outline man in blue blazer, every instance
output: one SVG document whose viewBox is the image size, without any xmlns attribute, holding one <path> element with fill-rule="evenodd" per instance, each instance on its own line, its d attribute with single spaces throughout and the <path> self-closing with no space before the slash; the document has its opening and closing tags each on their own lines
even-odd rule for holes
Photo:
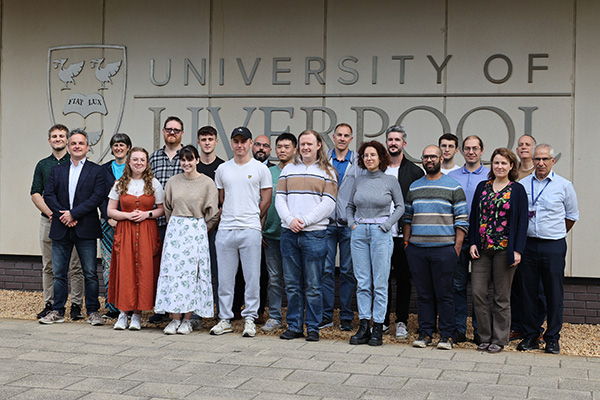
<svg viewBox="0 0 600 400">
<path fill-rule="evenodd" d="M 53 213 L 49 238 L 52 239 L 52 255 L 54 279 L 54 298 L 53 311 L 38 321 L 43 324 L 64 323 L 65 304 L 68 294 L 68 274 L 70 257 L 74 245 L 80 258 L 84 275 L 85 303 L 89 323 L 93 325 L 103 325 L 103 321 L 98 312 L 100 306 L 98 298 L 99 290 L 97 271 L 97 240 L 101 235 L 101 228 L 97 209 L 107 195 L 105 174 L 100 166 L 86 159 L 89 148 L 88 137 L 85 131 L 78 129 L 69 132 L 68 147 L 71 158 L 70 162 L 53 167 L 44 192 L 44 200 Z"/>
</svg>

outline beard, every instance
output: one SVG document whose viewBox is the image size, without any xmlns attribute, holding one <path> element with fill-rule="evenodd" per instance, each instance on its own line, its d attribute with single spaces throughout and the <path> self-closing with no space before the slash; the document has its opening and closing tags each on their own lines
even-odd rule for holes
<svg viewBox="0 0 600 400">
<path fill-rule="evenodd" d="M 262 162 L 266 161 L 268 159 L 268 155 L 265 153 L 261 151 L 254 153 L 254 158 L 259 161 Z"/>
<path fill-rule="evenodd" d="M 390 147 L 389 149 L 388 147 L 388 152 L 391 157 L 394 157 L 399 155 L 403 152 L 402 151 L 400 148 L 396 147 Z"/>
<path fill-rule="evenodd" d="M 425 167 L 426 173 L 429 175 L 434 175 L 441 171 L 441 163 L 439 162 L 437 163 L 427 164 Z"/>
</svg>

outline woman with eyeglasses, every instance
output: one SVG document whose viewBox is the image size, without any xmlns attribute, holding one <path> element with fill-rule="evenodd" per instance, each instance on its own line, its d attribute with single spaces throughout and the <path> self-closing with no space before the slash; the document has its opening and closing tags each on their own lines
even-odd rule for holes
<svg viewBox="0 0 600 400">
<path fill-rule="evenodd" d="M 522 185 L 518 183 L 518 161 L 516 156 L 510 149 L 498 148 L 492 154 L 492 166 L 488 180 L 479 183 L 474 195 L 470 217 L 469 242 L 472 261 L 472 289 L 474 301 L 474 309 L 478 323 L 478 330 L 481 340 L 478 350 L 497 354 L 509 343 L 511 316 L 510 307 L 511 287 L 516 268 L 520 262 L 522 253 L 525 247 L 528 222 L 528 202 L 526 192 Z M 490 281 L 493 286 L 493 305 L 490 310 L 488 298 L 488 290 Z"/>
<path fill-rule="evenodd" d="M 384 146 L 375 140 L 361 144 L 358 153 L 358 164 L 361 169 L 366 169 L 366 173 L 357 177 L 346 209 L 348 224 L 352 229 L 351 242 L 351 251 L 354 274 L 357 281 L 357 299 L 360 322 L 360 326 L 356 334 L 349 340 L 352 345 L 367 344 L 374 346 L 382 346 L 383 323 L 386 315 L 388 296 L 388 283 L 393 243 L 391 228 L 400 219 L 404 212 L 404 203 L 400 185 L 396 178 L 384 173 L 389 163 L 389 155 Z M 371 317 L 374 321 L 372 332 L 370 328 Z M 392 202 L 394 206 L 394 213 L 390 212 Z"/>
</svg>

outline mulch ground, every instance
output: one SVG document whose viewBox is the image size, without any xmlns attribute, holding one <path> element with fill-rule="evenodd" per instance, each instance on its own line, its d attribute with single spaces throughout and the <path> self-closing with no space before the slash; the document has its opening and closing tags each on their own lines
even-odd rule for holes
<svg viewBox="0 0 600 400">
<path fill-rule="evenodd" d="M 600 357 L 600 325 L 572 324 L 565 323 L 561 332 L 561 354 L 567 355 Z M 32 320 L 36 320 L 36 315 L 43 307 L 43 298 L 41 292 L 29 292 L 6 290 L 0 290 L 0 318 L 8 318 Z M 391 326 L 389 334 L 384 335 L 384 343 L 397 343 L 410 344 L 417 336 L 417 318 L 416 314 L 411 314 L 408 323 L 409 338 L 401 340 L 395 338 L 395 326 Z M 339 318 L 336 311 L 334 315 L 334 327 L 320 330 L 320 339 L 326 339 L 348 341 L 355 332 L 343 332 L 339 330 Z M 143 312 L 142 327 L 152 329 L 162 329 L 166 324 L 158 325 L 150 324 L 146 322 L 152 312 Z M 207 332 L 218 321 L 214 318 L 205 320 L 202 330 Z M 243 329 L 243 320 L 237 320 L 231 322 L 235 332 L 241 333 Z M 455 347 L 476 349 L 476 345 L 471 342 L 457 343 Z M 283 329 L 265 333 L 258 329 L 258 334 L 276 336 L 283 333 Z M 513 341 L 504 351 L 516 351 L 518 341 Z M 472 330 L 469 319 L 468 323 L 469 327 L 467 334 L 468 339 L 473 339 Z M 353 324 L 354 328 L 358 329 L 358 315 L 356 315 Z M 115 320 L 106 320 L 107 325 L 114 325 Z M 532 353 L 543 352 L 543 350 L 532 351 Z M 76 321 L 75 323 L 85 323 L 85 321 Z M 71 303 L 67 303 L 68 312 Z M 67 312 L 66 321 L 70 321 Z M 102 308 L 101 314 L 105 312 Z"/>
</svg>

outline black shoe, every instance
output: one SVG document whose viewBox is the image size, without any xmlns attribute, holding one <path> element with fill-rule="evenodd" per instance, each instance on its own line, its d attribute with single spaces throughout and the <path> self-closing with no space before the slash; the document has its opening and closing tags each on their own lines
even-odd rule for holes
<svg viewBox="0 0 600 400">
<path fill-rule="evenodd" d="M 318 342 L 319 340 L 319 332 L 317 331 L 311 331 L 307 333 L 306 341 L 314 342 Z"/>
<path fill-rule="evenodd" d="M 380 346 L 383 344 L 382 339 L 383 324 L 381 323 L 374 323 L 370 338 L 368 342 L 368 345 L 373 346 Z"/>
<path fill-rule="evenodd" d="M 102 315 L 102 318 L 107 319 L 115 319 L 119 317 L 120 313 L 119 311 L 107 311 L 106 313 Z"/>
<path fill-rule="evenodd" d="M 320 324 L 318 325 L 318 329 L 320 330 L 324 328 L 331 327 L 333 327 L 333 322 L 332 320 L 328 318 L 324 318 Z"/>
<path fill-rule="evenodd" d="M 360 325 L 359 329 L 355 335 L 350 338 L 349 344 L 355 345 L 368 344 L 371 334 L 369 324 L 370 326 L 370 321 L 366 319 L 362 319 L 364 320 L 360 320 Z"/>
<path fill-rule="evenodd" d="M 76 304 L 72 304 L 71 307 L 70 312 L 70 316 L 72 321 L 82 320 L 84 318 L 83 317 L 80 306 Z"/>
<path fill-rule="evenodd" d="M 537 341 L 537 338 L 525 338 L 519 344 L 518 343 L 517 350 L 522 351 L 534 350 L 539 349 L 539 345 Z"/>
<path fill-rule="evenodd" d="M 352 325 L 352 320 L 346 319 L 341 319 L 340 323 L 340 327 L 339 325 L 341 331 L 351 331 L 353 330 Z"/>
<path fill-rule="evenodd" d="M 37 319 L 40 319 L 44 317 L 50 312 L 52 311 L 52 303 L 48 302 L 45 303 L 45 308 L 39 313 L 36 315 Z"/>
<path fill-rule="evenodd" d="M 304 334 L 301 332 L 295 332 L 288 329 L 283 333 L 280 335 L 280 339 L 291 340 L 296 338 L 300 338 L 304 337 Z"/>
<path fill-rule="evenodd" d="M 457 330 L 455 330 L 453 336 L 454 342 L 457 343 L 467 342 L 466 334 Z"/>
<path fill-rule="evenodd" d="M 159 314 L 155 313 L 155 314 L 151 316 L 148 320 L 149 323 L 155 324 L 159 324 L 163 322 L 165 322 L 169 320 L 169 318 L 168 314 Z"/>
<path fill-rule="evenodd" d="M 473 342 L 477 345 L 479 346 L 482 342 L 480 335 L 477 333 L 475 333 L 474 336 Z"/>
<path fill-rule="evenodd" d="M 558 354 L 560 353 L 560 347 L 558 341 L 550 340 L 549 339 L 546 343 L 545 349 L 545 353 Z"/>
</svg>

